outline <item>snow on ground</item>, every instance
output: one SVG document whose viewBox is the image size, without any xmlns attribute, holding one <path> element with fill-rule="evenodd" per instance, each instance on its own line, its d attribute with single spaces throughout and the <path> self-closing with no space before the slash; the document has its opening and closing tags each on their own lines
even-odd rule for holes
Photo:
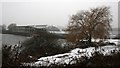
<svg viewBox="0 0 120 68">
<path fill-rule="evenodd" d="M 95 51 L 95 48 L 93 47 L 91 47 L 89 48 L 82 49 L 78 48 L 74 49 L 71 51 L 70 52 L 70 53 L 59 54 L 57 55 L 52 56 L 44 57 L 39 58 L 37 62 L 31 63 L 27 63 L 23 65 L 27 66 L 25 65 L 36 66 L 48 66 L 54 64 L 72 64 L 76 62 L 74 60 L 79 58 L 83 56 L 92 57 L 92 55 Z M 115 46 L 107 45 L 109 46 L 104 46 L 100 48 L 97 49 L 97 51 L 101 51 L 104 55 L 110 55 L 112 51 L 113 53 L 113 50 L 118 50 L 120 49 L 116 46 Z"/>
<path fill-rule="evenodd" d="M 104 39 L 104 43 L 105 42 L 115 43 L 116 45 L 120 45 L 120 39 Z M 93 43 L 94 41 L 97 42 L 98 42 L 102 39 L 92 39 Z"/>
<path fill-rule="evenodd" d="M 88 58 L 93 56 L 91 55 L 96 51 L 94 50 L 99 51 L 104 55 L 111 55 L 111 51 L 112 52 L 120 50 L 120 47 L 111 45 L 106 45 L 108 46 L 103 46 L 96 49 L 94 48 L 96 47 L 91 47 L 83 49 L 77 48 L 72 50 L 68 53 L 60 54 L 52 56 L 44 57 L 39 58 L 37 62 L 29 63 L 23 63 L 23 65 L 28 66 L 28 65 L 31 66 L 48 66 L 54 64 L 59 64 L 57 65 L 62 64 L 73 64 L 77 61 L 74 60 L 80 58 L 82 59 L 82 56 L 87 56 Z M 116 42 L 117 41 L 118 44 L 118 40 L 109 40 L 111 42 Z"/>
<path fill-rule="evenodd" d="M 106 41 L 107 43 L 107 41 L 111 43 L 115 43 L 115 44 L 120 46 L 120 39 L 106 39 L 105 43 Z"/>
</svg>

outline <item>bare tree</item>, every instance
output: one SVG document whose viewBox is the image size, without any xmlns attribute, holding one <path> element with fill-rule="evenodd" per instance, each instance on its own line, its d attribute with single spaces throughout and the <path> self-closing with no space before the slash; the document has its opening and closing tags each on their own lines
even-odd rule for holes
<svg viewBox="0 0 120 68">
<path fill-rule="evenodd" d="M 74 42 L 78 42 L 76 41 L 82 40 L 84 39 L 89 41 L 91 44 L 91 39 L 93 38 L 97 39 L 98 38 L 102 39 L 106 38 L 109 34 L 109 32 L 111 29 L 110 23 L 112 20 L 112 15 L 110 13 L 110 7 L 102 6 L 103 7 L 99 7 L 84 11 L 79 12 L 71 16 L 70 19 L 69 24 L 67 29 L 69 33 L 66 38 L 68 40 Z"/>
</svg>

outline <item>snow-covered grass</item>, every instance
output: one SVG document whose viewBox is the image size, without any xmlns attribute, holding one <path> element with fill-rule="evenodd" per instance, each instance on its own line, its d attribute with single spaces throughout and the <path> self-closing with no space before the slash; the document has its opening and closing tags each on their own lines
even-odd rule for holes
<svg viewBox="0 0 120 68">
<path fill-rule="evenodd" d="M 104 39 L 104 43 L 105 42 L 115 43 L 116 45 L 120 45 L 120 39 Z M 98 42 L 102 39 L 92 39 L 93 43 L 94 41 L 97 42 Z"/>
<path fill-rule="evenodd" d="M 107 45 L 107 46 L 98 47 L 97 49 L 94 47 L 85 48 L 85 49 L 76 48 L 72 50 L 68 53 L 60 54 L 51 56 L 43 57 L 39 58 L 38 61 L 30 63 L 23 63 L 24 66 L 29 66 L 27 65 L 32 66 L 49 66 L 53 64 L 59 65 L 60 64 L 72 64 L 76 63 L 76 59 L 80 59 L 80 57 L 82 61 L 82 56 L 87 56 L 88 58 L 92 57 L 92 54 L 96 51 L 98 51 L 104 55 L 111 55 L 112 53 L 110 52 L 118 52 L 116 51 L 120 50 L 120 47 L 111 45 Z M 120 40 L 118 40 L 109 39 L 105 41 L 113 43 L 115 43 L 117 46 L 119 42 L 118 41 Z"/>
<path fill-rule="evenodd" d="M 107 41 L 111 43 L 114 43 L 119 46 L 120 44 L 120 39 L 106 39 L 105 43 L 106 41 L 107 43 Z"/>
<path fill-rule="evenodd" d="M 82 57 L 83 56 L 92 57 L 92 55 L 95 51 L 95 47 L 92 47 L 83 49 L 78 48 L 74 49 L 71 51 L 70 52 L 70 53 L 59 54 L 57 55 L 52 56 L 44 57 L 39 58 L 37 62 L 32 63 L 28 63 L 26 64 L 26 63 L 23 65 L 28 66 L 26 65 L 34 66 L 48 66 L 54 64 L 59 64 L 57 65 L 62 64 L 72 64 L 76 62 L 75 59 L 78 59 Z M 118 46 L 114 46 L 108 45 L 110 46 L 104 46 L 100 48 L 97 49 L 97 51 L 99 51 L 105 55 L 110 55 L 112 51 L 113 53 L 113 50 L 118 50 L 120 49 L 116 47 Z"/>
</svg>

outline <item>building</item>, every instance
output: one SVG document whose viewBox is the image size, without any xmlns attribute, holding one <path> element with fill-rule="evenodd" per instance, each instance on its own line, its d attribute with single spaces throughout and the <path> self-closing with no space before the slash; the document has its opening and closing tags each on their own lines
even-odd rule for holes
<svg viewBox="0 0 120 68">
<path fill-rule="evenodd" d="M 29 26 L 39 29 L 44 29 L 48 26 L 46 25 L 29 25 Z"/>
<path fill-rule="evenodd" d="M 28 33 L 32 33 L 35 29 L 33 27 L 27 26 L 15 26 L 12 30 L 12 32 L 19 32 Z"/>
<path fill-rule="evenodd" d="M 27 26 L 15 26 L 12 30 L 12 32 L 25 33 L 27 33 L 31 35 L 35 35 L 37 33 L 35 32 L 42 31 L 49 31 L 47 32 L 52 33 L 60 35 L 66 34 L 65 31 L 60 31 L 62 30 L 57 27 L 52 25 L 51 26 L 45 25 L 29 25 Z"/>
</svg>

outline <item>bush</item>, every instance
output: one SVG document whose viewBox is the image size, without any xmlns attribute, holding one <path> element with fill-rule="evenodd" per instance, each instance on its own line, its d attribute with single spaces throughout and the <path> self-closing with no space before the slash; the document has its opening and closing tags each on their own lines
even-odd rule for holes
<svg viewBox="0 0 120 68">
<path fill-rule="evenodd" d="M 21 47 L 20 46 L 16 46 L 15 44 L 15 46 L 11 45 L 10 46 L 6 45 L 1 45 L 3 46 L 2 49 L 2 68 L 15 68 L 19 66 L 23 60 L 21 59 L 20 55 L 20 51 Z M 22 58 L 23 58 L 23 57 L 22 56 Z"/>
<path fill-rule="evenodd" d="M 66 50 L 59 44 L 58 43 L 59 36 L 58 36 L 54 34 L 49 33 L 45 31 L 41 32 L 37 31 L 39 32 L 35 32 L 34 36 L 31 38 L 22 43 L 23 48 L 24 46 L 23 52 L 22 50 L 24 57 L 26 54 L 26 57 L 32 56 L 33 57 L 36 59 L 40 57 L 53 55 L 61 53 L 64 53 L 68 51 Z"/>
</svg>

